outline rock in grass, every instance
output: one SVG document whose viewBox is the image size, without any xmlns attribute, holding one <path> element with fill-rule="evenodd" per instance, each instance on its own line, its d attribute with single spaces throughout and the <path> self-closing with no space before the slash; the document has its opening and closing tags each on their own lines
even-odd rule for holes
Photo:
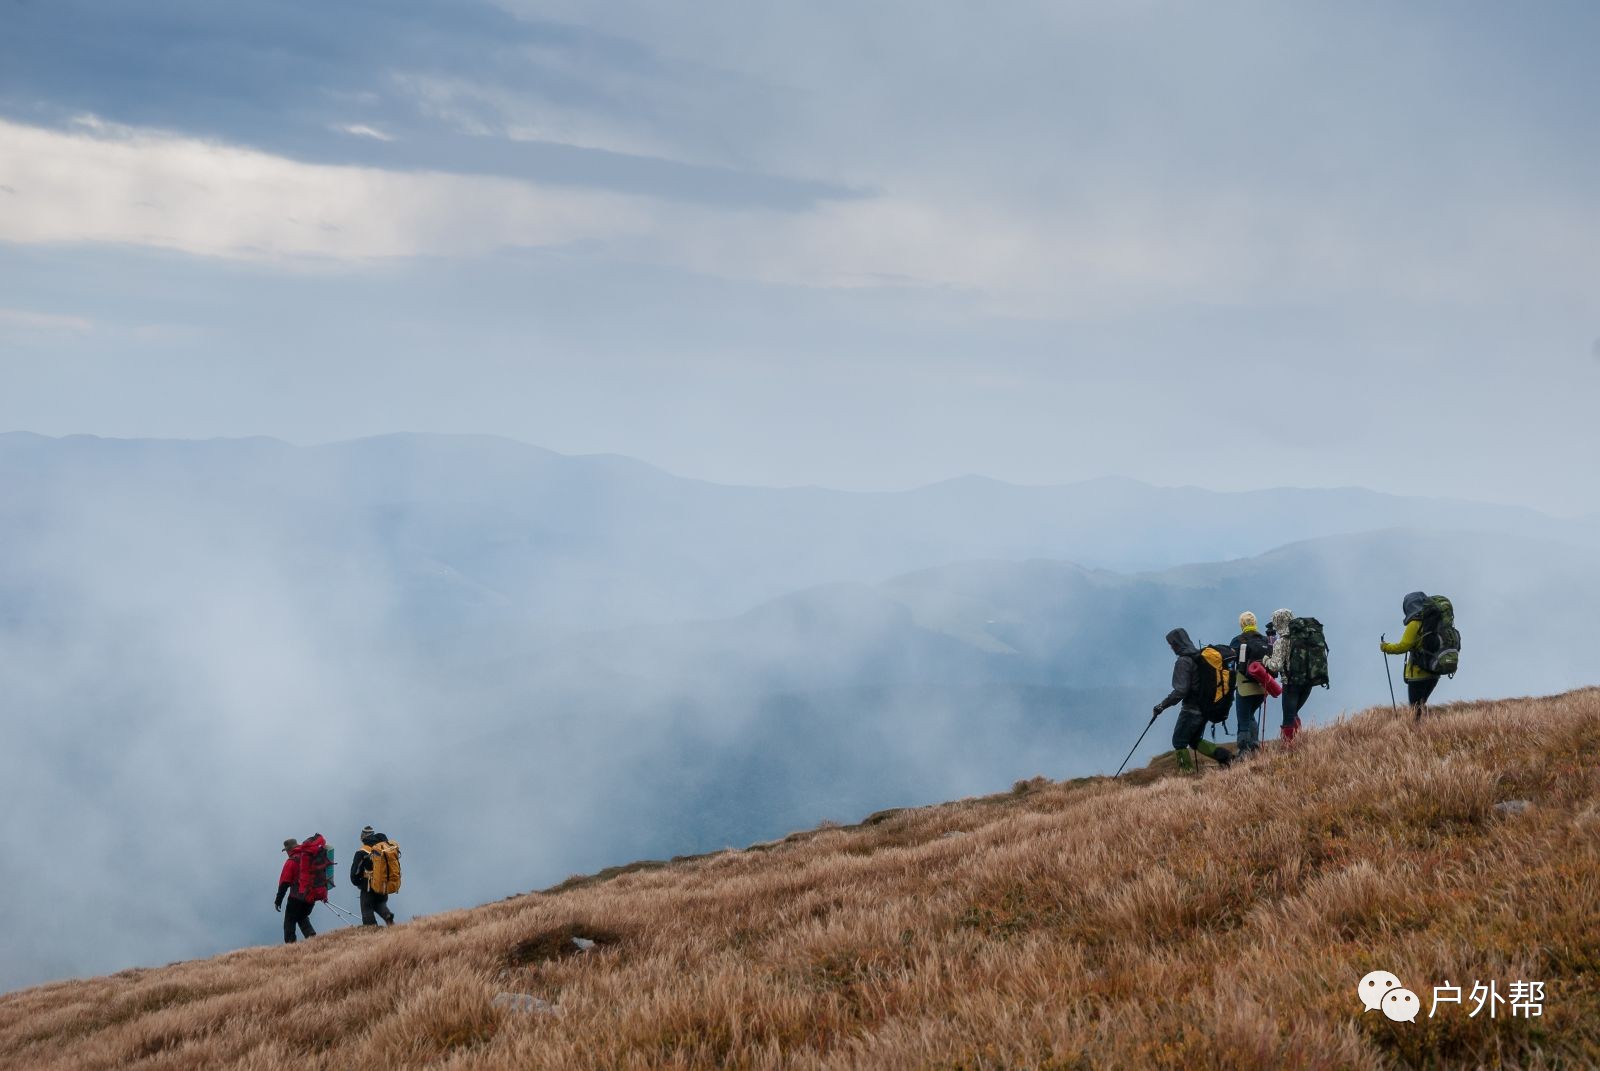
<svg viewBox="0 0 1600 1071">
<path fill-rule="evenodd" d="M 491 1005 L 519 1013 L 548 1014 L 552 1015 L 561 1013 L 559 1006 L 543 999 L 530 994 L 521 993 L 501 992 L 493 998 Z"/>
</svg>

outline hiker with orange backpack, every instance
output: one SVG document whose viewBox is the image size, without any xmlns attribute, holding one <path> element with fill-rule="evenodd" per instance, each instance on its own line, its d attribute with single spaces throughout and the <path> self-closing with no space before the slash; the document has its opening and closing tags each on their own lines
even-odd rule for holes
<svg viewBox="0 0 1600 1071">
<path fill-rule="evenodd" d="M 1172 676 L 1172 691 L 1153 708 L 1152 723 L 1167 707 L 1182 704 L 1171 742 L 1180 768 L 1187 773 L 1197 771 L 1191 751 L 1195 749 L 1226 767 L 1234 757 L 1230 751 L 1205 739 L 1204 730 L 1209 723 L 1223 721 L 1233 701 L 1233 673 L 1225 655 L 1215 647 L 1196 648 L 1185 628 L 1175 628 L 1165 636 L 1176 658 Z"/>
<path fill-rule="evenodd" d="M 385 834 L 377 832 L 370 825 L 363 828 L 360 834 L 361 849 L 356 852 L 353 858 L 350 873 L 351 882 L 360 892 L 360 910 L 363 926 L 377 926 L 376 918 L 382 918 L 386 925 L 394 925 L 395 919 L 387 904 L 389 895 L 399 891 L 401 879 L 399 846 L 389 840 Z"/>
<path fill-rule="evenodd" d="M 275 901 L 275 910 L 282 911 L 286 893 L 288 900 L 288 910 L 284 912 L 284 943 L 296 943 L 296 927 L 307 939 L 317 934 L 309 919 L 316 902 L 326 902 L 328 888 L 332 885 L 333 853 L 320 833 L 314 835 L 303 844 L 291 838 L 284 841 L 283 851 L 289 856 L 280 873 L 280 880 Z"/>
</svg>

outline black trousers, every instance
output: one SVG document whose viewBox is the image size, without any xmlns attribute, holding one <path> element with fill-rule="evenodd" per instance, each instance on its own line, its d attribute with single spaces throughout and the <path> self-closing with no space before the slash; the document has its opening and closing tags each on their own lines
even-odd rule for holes
<svg viewBox="0 0 1600 1071">
<path fill-rule="evenodd" d="M 1285 686 L 1280 706 L 1283 727 L 1287 727 L 1293 725 L 1312 690 L 1312 686 L 1291 684 Z"/>
<path fill-rule="evenodd" d="M 1424 679 L 1407 681 L 1408 700 L 1419 716 L 1421 712 L 1438 683 L 1439 677 L 1433 677 Z"/>
<path fill-rule="evenodd" d="M 310 916 L 315 903 L 289 896 L 283 913 L 284 939 L 285 943 L 296 943 L 296 927 L 307 938 L 314 936 L 316 932 L 310 923 Z"/>
<path fill-rule="evenodd" d="M 392 925 L 394 921 L 393 913 L 387 907 L 388 894 L 379 894 L 363 889 L 360 894 L 360 908 L 363 925 L 372 926 L 377 925 L 375 916 L 382 918 L 387 925 Z"/>
</svg>

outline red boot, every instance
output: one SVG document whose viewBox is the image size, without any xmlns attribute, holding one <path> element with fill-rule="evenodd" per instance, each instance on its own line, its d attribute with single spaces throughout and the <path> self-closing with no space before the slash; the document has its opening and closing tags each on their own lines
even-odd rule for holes
<svg viewBox="0 0 1600 1071">
<path fill-rule="evenodd" d="M 1281 727 L 1281 737 L 1286 746 L 1292 743 L 1301 726 L 1300 718 L 1297 716 L 1292 724 Z"/>
</svg>

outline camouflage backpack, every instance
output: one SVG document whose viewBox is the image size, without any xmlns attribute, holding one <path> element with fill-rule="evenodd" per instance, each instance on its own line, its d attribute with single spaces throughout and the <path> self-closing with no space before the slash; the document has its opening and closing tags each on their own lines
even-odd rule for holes
<svg viewBox="0 0 1600 1071">
<path fill-rule="evenodd" d="M 1290 643 L 1289 662 L 1287 669 L 1288 682 L 1301 687 L 1319 686 L 1330 687 L 1328 660 L 1328 648 L 1321 623 L 1314 617 L 1296 617 L 1290 623 L 1287 635 Z"/>
</svg>

